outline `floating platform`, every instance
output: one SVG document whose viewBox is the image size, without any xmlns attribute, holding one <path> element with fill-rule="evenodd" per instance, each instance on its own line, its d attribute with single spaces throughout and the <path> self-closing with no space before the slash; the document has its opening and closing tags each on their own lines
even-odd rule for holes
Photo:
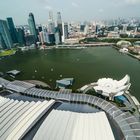
<svg viewBox="0 0 140 140">
<path fill-rule="evenodd" d="M 21 72 L 17 70 L 10 70 L 12 71 L 8 71 L 7 74 L 15 76 L 19 74 Z"/>
<path fill-rule="evenodd" d="M 56 88 L 65 88 L 72 85 L 74 81 L 74 78 L 63 78 L 65 79 L 57 80 L 56 83 Z"/>
</svg>

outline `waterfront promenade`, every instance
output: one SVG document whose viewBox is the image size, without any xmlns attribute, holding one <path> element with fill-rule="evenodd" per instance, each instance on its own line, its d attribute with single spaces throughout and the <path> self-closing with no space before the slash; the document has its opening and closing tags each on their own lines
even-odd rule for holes
<svg viewBox="0 0 140 140">
<path fill-rule="evenodd" d="M 128 52 L 126 54 L 140 61 L 140 55 L 133 55 L 132 53 Z M 121 49 L 119 48 L 114 45 L 113 48 L 115 48 L 117 50 Z"/>
<path fill-rule="evenodd" d="M 105 43 L 100 42 L 96 43 L 84 44 L 68 44 L 58 45 L 55 46 L 59 47 L 92 47 L 103 46 L 101 47 L 106 46 L 112 46 L 116 44 L 114 43 Z"/>
</svg>

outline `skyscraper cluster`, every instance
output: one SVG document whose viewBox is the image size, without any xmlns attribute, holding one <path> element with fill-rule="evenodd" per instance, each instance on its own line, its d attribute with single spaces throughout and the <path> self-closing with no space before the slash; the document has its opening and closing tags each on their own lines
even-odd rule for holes
<svg viewBox="0 0 140 140">
<path fill-rule="evenodd" d="M 56 24 L 53 17 L 53 13 L 50 11 L 49 13 L 49 17 L 47 27 L 46 25 L 44 26 L 38 27 L 39 33 L 39 41 L 43 44 L 47 44 L 45 43 L 53 45 L 54 44 L 60 44 L 65 41 L 63 40 L 68 38 L 68 28 L 65 27 L 66 24 L 68 25 L 69 24 L 65 23 L 62 22 L 61 13 L 59 12 L 57 12 L 57 17 Z"/>
<path fill-rule="evenodd" d="M 68 38 L 68 24 L 62 22 L 61 14 L 59 11 L 57 14 L 57 19 L 55 23 L 53 16 L 53 14 L 50 10 L 49 15 L 48 24 L 44 25 L 36 25 L 35 19 L 33 13 L 29 13 L 28 20 L 28 26 L 16 27 L 15 26 L 12 18 L 10 17 L 9 17 L 5 20 L 0 20 L 0 48 L 3 49 L 10 49 L 16 45 L 21 46 L 36 44 L 38 42 L 40 42 L 42 44 L 49 45 L 60 44 L 65 41 L 63 40 Z"/>
<path fill-rule="evenodd" d="M 14 44 L 18 44 L 22 46 L 26 45 L 25 44 L 24 31 L 22 28 L 16 28 L 14 24 L 13 19 L 10 17 L 9 17 L 5 20 L 0 20 L 0 48 L 5 49 L 10 49 L 15 46 L 14 45 Z"/>
</svg>

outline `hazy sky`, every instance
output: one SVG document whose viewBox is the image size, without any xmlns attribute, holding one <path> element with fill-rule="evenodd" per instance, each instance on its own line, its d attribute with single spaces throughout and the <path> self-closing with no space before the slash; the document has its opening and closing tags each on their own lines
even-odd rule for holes
<svg viewBox="0 0 140 140">
<path fill-rule="evenodd" d="M 54 12 L 54 19 L 56 16 L 56 12 L 59 11 L 61 12 L 63 20 L 68 21 L 75 21 L 73 20 L 79 21 L 101 19 L 121 17 L 140 17 L 140 0 L 0 0 L 0 19 L 4 19 L 7 17 L 13 17 L 15 24 L 26 24 L 29 12 L 33 12 L 35 17 L 36 23 L 46 23 L 48 18 L 48 11 L 51 10 Z"/>
</svg>

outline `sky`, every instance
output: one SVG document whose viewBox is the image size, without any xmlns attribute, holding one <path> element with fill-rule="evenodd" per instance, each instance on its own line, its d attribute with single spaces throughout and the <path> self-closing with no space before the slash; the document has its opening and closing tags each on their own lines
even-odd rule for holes
<svg viewBox="0 0 140 140">
<path fill-rule="evenodd" d="M 87 21 L 105 19 L 109 19 L 123 17 L 125 18 L 130 17 L 140 17 L 140 0 L 0 0 L 0 19 L 6 19 L 6 17 L 13 17 L 13 19 L 16 25 L 27 24 L 27 21 L 29 13 L 31 12 L 33 13 L 35 17 L 36 23 L 43 23 L 47 23 L 48 19 L 48 12 L 52 10 L 54 14 L 54 18 L 56 18 L 56 14 L 59 10 L 61 12 L 62 18 L 65 21 Z"/>
</svg>

